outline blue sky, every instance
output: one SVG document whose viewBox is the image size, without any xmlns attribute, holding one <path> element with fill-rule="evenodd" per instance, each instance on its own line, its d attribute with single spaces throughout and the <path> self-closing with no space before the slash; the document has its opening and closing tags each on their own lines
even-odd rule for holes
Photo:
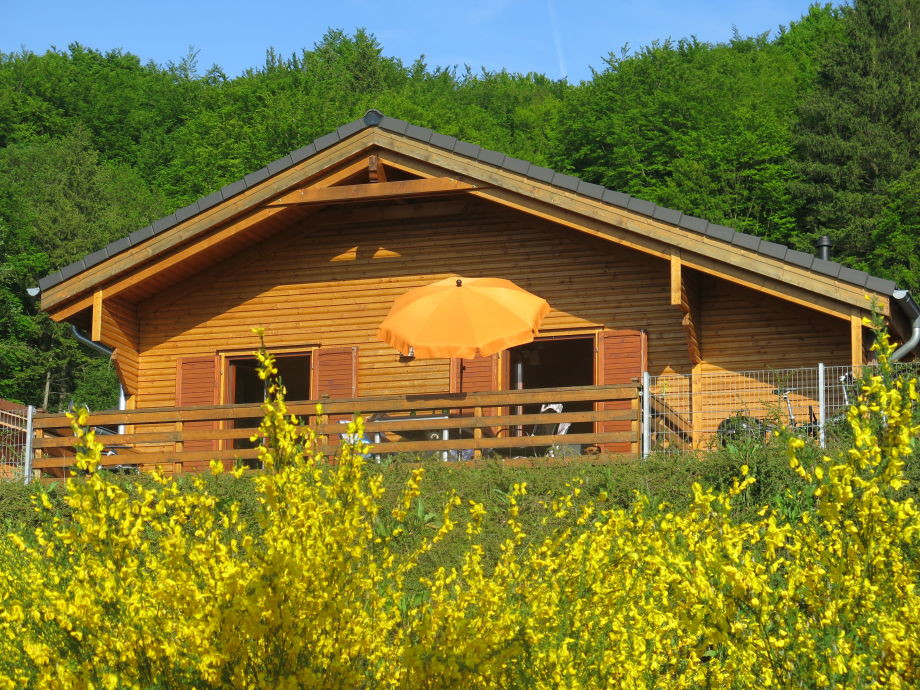
<svg viewBox="0 0 920 690">
<path fill-rule="evenodd" d="M 453 66 L 540 73 L 577 82 L 591 77 L 590 67 L 603 68 L 603 57 L 627 44 L 634 49 L 659 39 L 695 36 L 701 40 L 715 42 L 729 40 L 734 26 L 743 36 L 773 31 L 806 13 L 810 0 L 651 0 L 643 1 L 539 0 L 463 0 L 457 3 L 392 0 L 312 0 L 267 2 L 228 0 L 223 2 L 164 0 L 155 2 L 124 0 L 0 0 L 0 51 L 11 52 L 24 48 L 40 54 L 52 46 L 64 49 L 73 41 L 103 51 L 119 49 L 159 63 L 178 62 L 192 47 L 198 51 L 199 72 L 218 63 L 230 77 L 263 64 L 266 49 L 271 46 L 285 56 L 313 46 L 331 26 L 350 33 L 360 26 L 377 36 L 386 54 L 410 62 L 423 54 L 429 66 Z"/>
</svg>

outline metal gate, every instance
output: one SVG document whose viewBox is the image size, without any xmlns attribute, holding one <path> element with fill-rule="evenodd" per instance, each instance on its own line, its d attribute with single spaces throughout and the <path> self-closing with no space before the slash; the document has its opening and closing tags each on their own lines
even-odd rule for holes
<svg viewBox="0 0 920 690">
<path fill-rule="evenodd" d="M 3 402 L 0 411 L 0 480 L 28 482 L 31 478 L 32 444 L 33 431 L 32 426 L 34 411 L 33 406 L 21 407 Z"/>
</svg>

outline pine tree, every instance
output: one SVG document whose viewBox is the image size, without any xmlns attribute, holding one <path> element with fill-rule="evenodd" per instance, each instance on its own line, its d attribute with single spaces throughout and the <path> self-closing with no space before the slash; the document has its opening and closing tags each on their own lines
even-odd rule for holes
<svg viewBox="0 0 920 690">
<path fill-rule="evenodd" d="M 904 228 L 912 219 L 898 217 L 899 210 L 907 206 L 898 199 L 910 190 L 907 182 L 920 157 L 920 0 L 855 0 L 854 4 L 843 8 L 844 26 L 839 40 L 829 45 L 823 55 L 815 89 L 799 108 L 800 128 L 796 141 L 800 180 L 792 189 L 799 202 L 799 221 L 811 240 L 826 233 L 834 240 L 838 255 L 851 265 L 913 285 L 920 285 L 920 274 L 907 267 L 909 254 L 920 249 L 920 237 Z M 899 237 L 899 252 L 877 251 L 892 236 Z"/>
</svg>

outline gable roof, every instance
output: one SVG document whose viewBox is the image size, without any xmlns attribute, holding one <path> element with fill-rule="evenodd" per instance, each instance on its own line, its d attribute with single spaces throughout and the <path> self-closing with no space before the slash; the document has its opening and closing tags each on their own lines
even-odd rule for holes
<svg viewBox="0 0 920 690">
<path fill-rule="evenodd" d="M 75 277 L 95 266 L 144 243 L 204 213 L 238 198 L 246 192 L 311 160 L 324 151 L 366 130 L 375 128 L 525 179 L 584 197 L 614 209 L 619 209 L 688 231 L 702 240 L 714 240 L 762 257 L 771 263 L 777 261 L 799 271 L 803 270 L 884 296 L 891 296 L 896 287 L 893 282 L 772 242 L 619 192 L 543 167 L 393 118 L 388 117 L 375 110 L 370 110 L 360 119 L 344 125 L 307 145 L 172 213 L 41 279 L 38 285 L 43 292 Z"/>
</svg>

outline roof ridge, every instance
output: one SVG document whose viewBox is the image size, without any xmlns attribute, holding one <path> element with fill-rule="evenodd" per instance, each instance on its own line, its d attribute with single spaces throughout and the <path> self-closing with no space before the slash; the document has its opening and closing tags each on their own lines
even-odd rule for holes
<svg viewBox="0 0 920 690">
<path fill-rule="evenodd" d="M 374 127 L 411 138 L 472 159 L 621 208 L 718 240 L 818 273 L 890 296 L 896 287 L 894 282 L 777 243 L 665 207 L 519 159 L 386 115 L 372 107 L 360 118 L 340 126 L 335 130 L 198 200 L 123 237 L 39 280 L 40 289 L 45 290 L 220 203 L 273 176 L 288 169 L 321 151 L 368 128 Z"/>
</svg>

